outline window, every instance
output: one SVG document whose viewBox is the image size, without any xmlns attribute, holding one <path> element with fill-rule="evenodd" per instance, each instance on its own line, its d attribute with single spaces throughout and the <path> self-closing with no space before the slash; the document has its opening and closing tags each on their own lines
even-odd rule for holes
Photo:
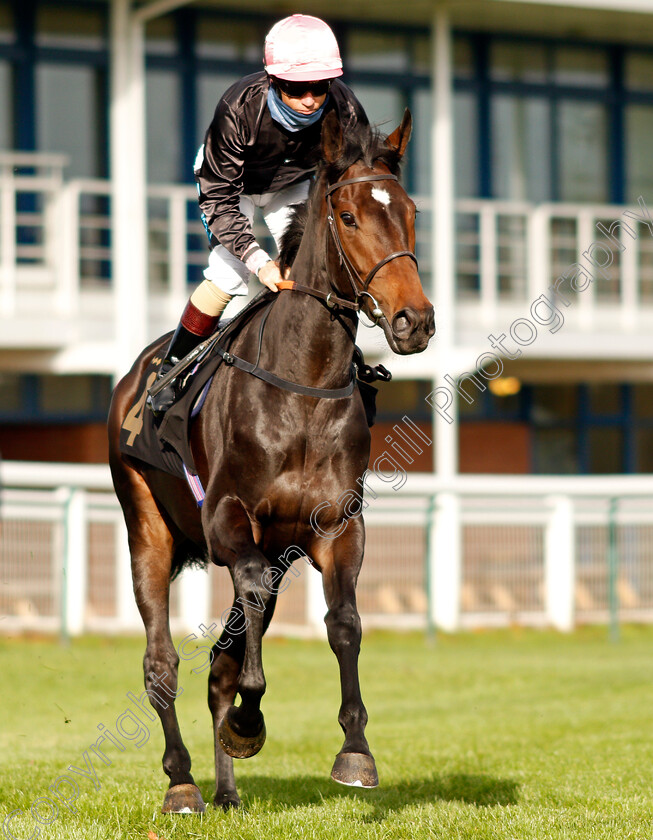
<svg viewBox="0 0 653 840">
<path fill-rule="evenodd" d="M 611 382 L 578 384 L 523 384 L 517 392 L 511 391 L 509 396 L 499 396 L 492 384 L 482 393 L 471 379 L 460 384 L 473 400 L 471 404 L 459 399 L 460 423 L 493 421 L 518 422 L 527 427 L 530 441 L 531 471 L 536 474 L 608 474 L 653 472 L 653 384 L 629 385 Z"/>
<path fill-rule="evenodd" d="M 6 414 L 10 415 L 18 413 L 23 401 L 23 393 L 21 375 L 8 372 L 0 372 L 0 392 L 2 396 L 0 403 L 0 415 Z"/>
<path fill-rule="evenodd" d="M 392 422 L 399 421 L 405 414 L 414 422 L 431 420 L 431 409 L 426 400 L 430 390 L 428 382 L 421 380 L 394 380 L 379 387 L 376 400 L 377 414 L 377 422 Z"/>
<path fill-rule="evenodd" d="M 578 445 L 578 438 L 576 432 L 572 429 L 545 429 L 535 428 L 533 434 L 533 471 L 537 474 L 575 474 L 579 472 Z"/>
<path fill-rule="evenodd" d="M 2 119 L 0 119 L 0 149 L 11 149 L 14 144 L 14 130 L 13 107 L 12 84 L 12 71 L 11 66 L 8 62 L 0 60 L 0 114 L 2 114 Z"/>
<path fill-rule="evenodd" d="M 653 57 L 640 48 L 632 51 L 619 47 L 604 48 L 589 44 L 562 45 L 551 39 L 530 40 L 477 34 L 473 38 L 472 60 L 455 68 L 455 90 L 470 95 L 478 121 L 478 142 L 475 148 L 479 171 L 476 196 L 531 202 L 556 201 L 578 203 L 624 202 L 640 195 L 652 179 L 646 155 L 646 138 L 650 131 L 648 109 L 653 107 Z M 456 179 L 457 196 L 469 195 L 469 183 Z M 460 127 L 467 114 L 457 113 L 456 138 L 464 134 Z"/>
<path fill-rule="evenodd" d="M 578 413 L 578 394 L 576 386 L 570 385 L 542 385 L 533 387 L 532 410 L 532 418 L 540 425 L 554 424 L 567 421 L 572 421 Z"/>
<path fill-rule="evenodd" d="M 636 52 L 631 52 L 627 54 L 625 62 L 625 84 L 630 90 L 653 91 L 653 56 Z"/>
<path fill-rule="evenodd" d="M 596 415 L 604 417 L 617 417 L 623 412 L 623 387 L 617 384 L 607 383 L 588 384 L 588 392 L 589 410 L 592 415 Z"/>
<path fill-rule="evenodd" d="M 454 183 L 455 195 L 461 197 L 473 197 L 479 195 L 478 130 L 478 120 L 473 95 L 462 91 L 454 94 L 454 132 L 455 162 Z M 430 160 L 430 147 L 426 146 L 426 159 Z M 419 149 L 420 159 L 424 158 L 425 152 Z"/>
<path fill-rule="evenodd" d="M 54 5 L 47 5 L 39 3 L 37 8 L 36 37 L 37 46 L 63 48 L 96 50 L 107 46 L 105 34 L 105 19 L 102 10 L 82 9 L 78 6 L 66 8 L 60 4 Z"/>
<path fill-rule="evenodd" d="M 566 100 L 561 103 L 558 110 L 558 139 L 560 163 L 560 169 L 558 177 L 558 192 L 560 201 L 579 202 L 604 202 L 609 201 L 608 180 L 607 109 L 602 104 Z"/>
<path fill-rule="evenodd" d="M 634 396 L 633 400 L 634 412 L 636 420 L 646 421 L 648 420 L 653 421 L 653 384 L 639 384 L 634 386 Z"/>
<path fill-rule="evenodd" d="M 103 375 L 43 375 L 0 373 L 0 390 L 2 394 L 0 405 L 0 419 L 5 422 L 27 421 L 32 422 L 86 422 L 106 419 L 111 397 L 111 377 Z"/>
<path fill-rule="evenodd" d="M 648 197 L 653 195 L 653 168 L 651 164 L 651 150 L 650 145 L 653 134 L 653 105 L 640 105 L 630 104 L 626 110 L 626 173 L 627 181 L 626 200 L 634 203 L 641 194 L 648 201 Z"/>
<path fill-rule="evenodd" d="M 177 41 L 174 22 L 174 17 L 170 15 L 155 18 L 147 23 L 146 34 L 146 47 L 148 55 L 165 56 L 174 56 L 177 52 Z"/>
<path fill-rule="evenodd" d="M 589 455 L 589 472 L 593 474 L 614 474 L 622 472 L 624 467 L 624 433 L 622 429 L 613 427 L 605 428 L 590 428 L 588 433 Z"/>
<path fill-rule="evenodd" d="M 641 473 L 653 473 L 653 428 L 639 429 L 636 436 L 637 471 Z"/>
<path fill-rule="evenodd" d="M 265 22 L 257 25 L 231 20 L 226 20 L 220 17 L 207 15 L 202 17 L 197 28 L 198 37 L 196 51 L 198 57 L 205 59 L 218 59 L 226 61 L 245 61 L 255 63 L 261 68 L 263 45 L 267 30 Z"/>
<path fill-rule="evenodd" d="M 14 41 L 14 29 L 13 12 L 8 3 L 0 0 L 0 44 L 5 43 L 10 43 Z"/>
<path fill-rule="evenodd" d="M 375 71 L 384 73 L 405 71 L 409 70 L 410 58 L 405 35 L 367 31 L 358 31 L 353 29 L 348 32 L 346 40 L 347 70 L 352 71 L 362 70 L 369 71 Z"/>
<path fill-rule="evenodd" d="M 400 90 L 391 85 L 376 85 L 356 83 L 351 86 L 356 96 L 361 102 L 372 125 L 378 125 L 382 133 L 389 133 L 395 129 L 401 121 L 405 106 L 405 101 Z"/>
<path fill-rule="evenodd" d="M 161 183 L 172 183 L 186 179 L 182 170 L 181 132 L 179 108 L 180 98 L 180 78 L 173 70 L 148 70 L 146 78 L 147 132 L 147 181 Z M 192 169 L 192 161 L 187 161 L 188 169 Z"/>
<path fill-rule="evenodd" d="M 546 48 L 542 45 L 527 43 L 506 42 L 496 41 L 491 46 L 490 55 L 491 73 L 493 79 L 503 81 L 542 82 L 547 81 L 547 55 Z"/>
<path fill-rule="evenodd" d="M 240 77 L 236 74 L 202 72 L 197 78 L 197 95 L 198 99 L 196 132 L 198 148 L 203 142 L 205 133 L 212 121 L 217 104 L 224 92 Z"/>
<path fill-rule="evenodd" d="M 498 95 L 493 98 L 492 109 L 492 134 L 494 194 L 496 198 L 540 202 L 550 199 L 550 107 L 548 102 L 539 98 Z"/>
<path fill-rule="evenodd" d="M 554 51 L 554 80 L 557 84 L 587 88 L 592 87 L 603 87 L 607 85 L 609 76 L 607 55 L 605 51 L 596 49 L 560 47 Z"/>
<path fill-rule="evenodd" d="M 37 148 L 41 151 L 66 153 L 71 158 L 66 173 L 68 177 L 100 177 L 104 166 L 102 147 L 106 142 L 101 98 L 99 73 L 92 66 L 59 64 L 40 62 L 36 74 L 37 97 L 36 104 Z"/>
</svg>

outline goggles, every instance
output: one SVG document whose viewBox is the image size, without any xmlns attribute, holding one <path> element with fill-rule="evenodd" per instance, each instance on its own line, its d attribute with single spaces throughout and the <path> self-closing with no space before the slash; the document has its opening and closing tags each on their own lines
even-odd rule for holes
<svg viewBox="0 0 653 840">
<path fill-rule="evenodd" d="M 290 81 L 273 77 L 274 83 L 278 89 L 289 97 L 299 99 L 309 91 L 316 97 L 325 95 L 329 92 L 332 80 L 304 81 Z"/>
</svg>

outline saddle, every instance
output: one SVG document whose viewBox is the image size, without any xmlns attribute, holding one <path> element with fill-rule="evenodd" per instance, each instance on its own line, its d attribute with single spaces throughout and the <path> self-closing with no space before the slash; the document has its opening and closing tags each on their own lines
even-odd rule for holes
<svg viewBox="0 0 653 840">
<path fill-rule="evenodd" d="M 183 394 L 159 419 L 146 405 L 148 389 L 156 379 L 163 358 L 155 354 L 140 379 L 136 399 L 127 414 L 120 430 L 120 452 L 177 477 L 186 479 L 200 506 L 204 497 L 190 445 L 190 433 L 193 419 L 199 414 L 215 373 L 222 364 L 244 363 L 235 365 L 280 387 L 287 381 L 271 375 L 260 376 L 267 373 L 229 353 L 233 341 L 245 324 L 273 300 L 273 293 L 263 290 L 233 318 L 221 324 L 215 335 L 211 337 L 208 350 L 198 356 L 194 366 L 188 368 L 179 375 L 183 378 Z M 372 427 L 375 417 L 376 388 L 369 383 L 379 378 L 387 381 L 392 376 L 380 365 L 374 368 L 365 364 L 361 350 L 356 346 L 355 351 L 350 394 L 358 389 L 364 405 L 368 426 Z"/>
</svg>

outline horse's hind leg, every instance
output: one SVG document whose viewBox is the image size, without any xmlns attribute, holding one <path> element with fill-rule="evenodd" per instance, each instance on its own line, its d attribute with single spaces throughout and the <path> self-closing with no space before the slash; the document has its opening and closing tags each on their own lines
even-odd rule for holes
<svg viewBox="0 0 653 840">
<path fill-rule="evenodd" d="M 213 719 L 216 786 L 213 805 L 227 809 L 240 806 L 240 798 L 237 792 L 232 759 L 222 748 L 219 735 L 219 727 L 224 716 L 233 703 L 238 689 L 238 679 L 242 662 L 243 651 L 232 650 L 228 653 L 216 646 L 212 649 L 213 659 L 209 680 L 209 705 Z"/>
<path fill-rule="evenodd" d="M 172 641 L 169 628 L 169 583 L 174 546 L 172 536 L 161 516 L 152 497 L 143 480 L 134 474 L 132 504 L 125 507 L 132 561 L 132 572 L 135 596 L 146 629 L 147 645 L 143 662 L 146 692 L 151 704 L 160 717 L 165 737 L 163 768 L 171 781 L 161 810 L 165 813 L 204 812 L 205 805 L 191 774 L 191 759 L 182 739 L 174 705 L 178 690 L 177 686 L 179 658 Z"/>
<path fill-rule="evenodd" d="M 343 784 L 369 788 L 378 786 L 378 777 L 374 760 L 364 734 L 367 718 L 367 714 L 361 695 L 358 672 L 358 660 L 361 638 L 361 624 L 356 604 L 356 582 L 362 559 L 364 540 L 363 524 L 352 518 L 345 533 L 335 541 L 320 541 L 313 555 L 322 571 L 324 589 L 328 610 L 325 620 L 329 643 L 338 660 L 341 683 L 341 704 L 338 719 L 345 736 L 344 744 L 334 763 L 331 775 L 334 780 Z"/>
</svg>

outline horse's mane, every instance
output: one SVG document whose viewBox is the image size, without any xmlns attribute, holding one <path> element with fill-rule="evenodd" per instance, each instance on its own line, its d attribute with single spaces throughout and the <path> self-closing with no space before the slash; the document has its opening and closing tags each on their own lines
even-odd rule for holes
<svg viewBox="0 0 653 840">
<path fill-rule="evenodd" d="M 297 254 L 308 217 L 308 208 L 314 193 L 315 185 L 323 179 L 328 183 L 335 183 L 348 168 L 359 161 L 371 168 L 377 163 L 385 164 L 393 175 L 398 175 L 400 170 L 400 155 L 397 150 L 387 145 L 385 136 L 376 129 L 369 126 L 359 124 L 356 128 L 343 134 L 343 142 L 337 159 L 330 162 L 322 159 L 317 167 L 314 181 L 308 198 L 306 202 L 292 206 L 289 223 L 281 239 L 279 261 L 281 274 L 292 265 Z"/>
</svg>

